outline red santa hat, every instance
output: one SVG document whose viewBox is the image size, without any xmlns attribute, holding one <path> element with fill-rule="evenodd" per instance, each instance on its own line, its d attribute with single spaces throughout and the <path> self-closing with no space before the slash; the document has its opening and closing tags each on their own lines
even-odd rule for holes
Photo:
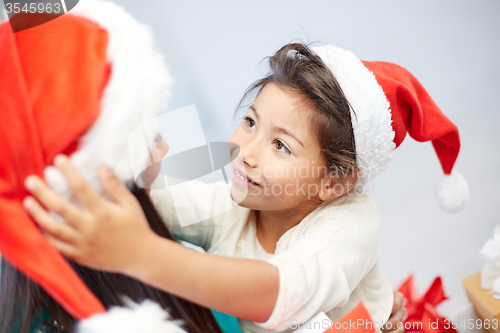
<svg viewBox="0 0 500 333">
<path fill-rule="evenodd" d="M 462 175 L 453 169 L 460 147 L 460 140 L 457 127 L 444 115 L 421 84 L 409 71 L 393 63 L 361 61 L 351 52 L 332 45 L 324 45 L 311 48 L 326 64 L 337 79 L 355 114 L 352 119 L 358 163 L 362 177 L 362 182 L 367 183 L 391 165 L 394 151 L 403 141 L 407 133 L 418 142 L 431 141 L 442 168 L 444 175 L 438 184 L 436 193 L 440 207 L 445 211 L 452 213 L 460 211 L 469 201 L 469 192 L 467 183 Z"/>
<path fill-rule="evenodd" d="M 101 324 L 106 320 L 105 309 L 63 257 L 45 238 L 22 206 L 22 200 L 29 194 L 22 185 L 27 175 L 35 174 L 44 179 L 53 190 L 67 199 L 75 201 L 63 175 L 52 165 L 56 154 L 66 154 L 87 180 L 97 191 L 102 192 L 98 179 L 98 167 L 103 164 L 109 166 L 120 180 L 128 185 L 133 184 L 138 170 L 144 169 L 149 157 L 147 147 L 154 145 L 154 134 L 136 137 L 130 135 L 140 126 L 158 115 L 168 95 L 171 79 L 161 56 L 155 49 L 149 28 L 139 23 L 120 7 L 107 1 L 84 0 L 66 14 L 44 24 L 13 34 L 8 21 L 0 25 L 0 157 L 0 252 L 5 259 L 44 289 L 73 316 L 80 320 L 99 314 L 82 323 L 82 333 L 87 326 L 92 333 L 100 331 L 91 328 L 96 319 Z M 141 332 L 181 332 L 177 325 L 167 322 L 168 314 L 149 302 L 139 306 L 133 305 L 127 309 L 111 311 L 112 317 L 116 317 L 122 324 L 134 321 L 129 310 L 134 308 L 141 318 L 155 324 L 144 326 L 144 320 L 140 318 Z M 16 19 L 17 24 L 37 18 L 21 13 Z M 120 328 L 119 332 L 129 332 L 135 326 L 127 324 L 128 330 Z"/>
</svg>

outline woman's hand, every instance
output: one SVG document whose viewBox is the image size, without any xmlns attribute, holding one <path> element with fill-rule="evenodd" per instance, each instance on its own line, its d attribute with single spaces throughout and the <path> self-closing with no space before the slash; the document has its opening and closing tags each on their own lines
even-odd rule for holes
<svg viewBox="0 0 500 333">
<path fill-rule="evenodd" d="M 39 178 L 33 175 L 26 178 L 24 187 L 41 202 L 39 203 L 31 196 L 27 196 L 24 201 L 24 206 L 50 242 L 66 257 L 83 265 L 105 271 L 120 273 L 130 270 L 134 264 L 141 261 L 147 254 L 148 250 L 147 245 L 152 243 L 151 239 L 158 237 L 151 229 L 139 203 L 129 190 L 111 172 L 107 167 L 101 166 L 99 173 L 100 181 L 104 190 L 115 202 L 112 202 L 99 195 L 86 181 L 65 155 L 58 155 L 55 160 L 55 164 L 63 173 L 76 197 L 85 205 L 86 209 L 82 210 L 73 204 L 61 198 L 55 193 Z M 57 220 L 43 208 L 40 203 L 49 210 L 54 212 L 63 218 L 68 223 L 62 223 Z"/>
<path fill-rule="evenodd" d="M 384 333 L 404 333 L 404 327 L 402 322 L 404 317 L 406 313 L 406 310 L 403 305 L 404 298 L 403 294 L 397 291 L 394 291 L 394 299 L 392 311 L 388 321 L 381 330 Z M 399 328 L 398 326 L 399 323 Z"/>
</svg>

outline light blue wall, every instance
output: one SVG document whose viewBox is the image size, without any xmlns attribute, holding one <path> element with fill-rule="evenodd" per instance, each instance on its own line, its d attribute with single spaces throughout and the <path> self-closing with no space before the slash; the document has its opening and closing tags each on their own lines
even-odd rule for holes
<svg viewBox="0 0 500 333">
<path fill-rule="evenodd" d="M 500 2 L 493 0 L 465 0 L 374 1 L 370 0 L 330 1 L 150 1 L 116 0 L 140 19 L 153 27 L 160 47 L 176 80 L 173 96 L 167 111 L 195 103 L 198 110 L 207 141 L 227 140 L 234 128 L 230 117 L 245 88 L 265 71 L 265 66 L 258 66 L 261 59 L 272 54 L 281 46 L 298 38 L 305 41 L 326 41 L 351 50 L 362 59 L 395 62 L 409 69 L 424 85 L 443 111 L 461 130 L 462 148 L 456 167 L 468 180 L 472 196 L 470 204 L 459 214 L 449 215 L 440 211 L 434 198 L 434 187 L 442 172 L 430 143 L 418 143 L 409 138 L 396 151 L 393 166 L 378 178 L 372 194 L 379 206 L 382 218 L 381 229 L 381 265 L 395 287 L 410 271 L 415 272 L 419 290 L 423 291 L 436 275 L 442 274 L 446 291 L 453 296 L 465 298 L 460 279 L 480 269 L 482 263 L 478 253 L 482 245 L 492 234 L 493 226 L 500 221 L 499 205 L 500 165 L 499 97 L 500 85 Z"/>
</svg>

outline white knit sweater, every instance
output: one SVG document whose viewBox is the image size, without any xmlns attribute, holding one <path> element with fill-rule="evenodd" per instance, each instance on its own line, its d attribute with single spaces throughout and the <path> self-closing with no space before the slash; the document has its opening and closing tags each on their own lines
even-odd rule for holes
<svg viewBox="0 0 500 333">
<path fill-rule="evenodd" d="M 160 214 L 174 234 L 184 240 L 200 246 L 210 253 L 225 256 L 265 260 L 279 269 L 280 280 L 278 299 L 272 314 L 265 323 L 256 323 L 240 319 L 240 326 L 244 332 L 291 331 L 294 324 L 307 321 L 319 312 L 324 311 L 332 321 L 340 318 L 362 301 L 370 313 L 374 321 L 380 324 L 388 319 L 392 310 L 393 298 L 392 287 L 378 265 L 379 247 L 379 228 L 380 216 L 374 201 L 368 196 L 361 194 L 348 196 L 342 201 L 315 209 L 297 225 L 287 231 L 278 241 L 274 255 L 264 253 L 257 240 L 253 210 L 239 206 L 230 197 L 229 186 L 222 181 L 209 184 L 196 180 L 169 187 L 165 176 L 160 176 L 160 182 L 165 181 L 165 189 L 151 189 L 151 197 Z M 202 222 L 183 226 L 178 222 L 188 215 Z"/>
</svg>

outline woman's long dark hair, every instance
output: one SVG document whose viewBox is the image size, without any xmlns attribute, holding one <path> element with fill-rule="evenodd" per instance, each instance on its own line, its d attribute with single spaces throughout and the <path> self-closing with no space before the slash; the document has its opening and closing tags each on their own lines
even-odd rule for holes
<svg viewBox="0 0 500 333">
<path fill-rule="evenodd" d="M 123 305 L 121 297 L 125 295 L 137 303 L 145 299 L 153 300 L 169 311 L 172 318 L 184 320 L 186 331 L 194 333 L 222 333 L 222 332 L 210 310 L 198 305 L 171 295 L 123 275 L 103 272 L 84 267 L 70 261 L 69 262 L 90 289 L 103 304 L 107 308 L 114 305 Z M 56 323 L 51 329 L 51 333 L 60 332 L 71 332 L 76 322 L 60 305 L 41 288 L 8 263 L 2 258 L 0 281 L 0 333 L 28 333 L 36 312 L 42 308 L 51 314 Z M 131 191 L 140 203 L 153 231 L 159 235 L 169 239 L 174 239 L 154 206 L 145 190 L 135 184 Z M 19 332 L 12 332 L 12 328 L 19 319 L 21 326 Z"/>
</svg>

